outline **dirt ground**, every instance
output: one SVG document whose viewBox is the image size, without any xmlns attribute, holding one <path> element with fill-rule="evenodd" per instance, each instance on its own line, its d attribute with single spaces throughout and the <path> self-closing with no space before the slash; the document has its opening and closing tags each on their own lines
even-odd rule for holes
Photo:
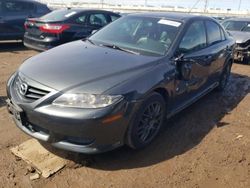
<svg viewBox="0 0 250 188">
<path fill-rule="evenodd" d="M 48 187 L 52 188 L 77 187 L 87 187 L 122 187 L 127 188 L 154 187 L 192 187 L 196 188 L 201 187 L 224 187 L 229 188 L 250 187 L 250 74 L 250 65 L 233 64 L 232 73 L 229 85 L 223 93 L 213 92 L 203 98 L 165 123 L 166 125 L 164 129 L 156 140 L 148 148 L 138 151 L 133 151 L 126 147 L 121 148 L 114 151 L 103 154 L 91 156 L 80 155 L 59 151 L 54 151 L 69 160 L 67 166 L 56 174 L 46 179 L 42 178 L 32 181 L 29 179 L 30 175 L 27 171 L 27 164 L 23 161 L 13 156 L 9 149 L 31 138 L 26 135 L 16 127 L 6 111 L 5 104 L 6 95 L 5 86 L 8 78 L 18 67 L 25 59 L 36 54 L 37 52 L 25 49 L 22 44 L 12 43 L 8 44 L 0 42 L 0 156 L 0 187 L 22 187 L 26 188 L 31 187 Z"/>
</svg>

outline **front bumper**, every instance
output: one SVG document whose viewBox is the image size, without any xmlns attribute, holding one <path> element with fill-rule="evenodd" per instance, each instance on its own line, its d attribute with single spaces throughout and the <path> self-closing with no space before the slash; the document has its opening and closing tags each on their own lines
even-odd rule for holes
<svg viewBox="0 0 250 188">
<path fill-rule="evenodd" d="M 237 44 L 235 49 L 234 52 L 234 60 L 239 61 L 244 61 L 245 58 L 250 58 L 250 45 L 245 47 L 241 47 L 241 45 L 239 44 Z"/>
<path fill-rule="evenodd" d="M 64 108 L 51 105 L 51 99 L 53 96 L 49 94 L 38 100 L 30 103 L 24 103 L 15 96 L 15 92 L 12 87 L 12 81 L 9 81 L 7 88 L 8 98 L 7 102 L 8 110 L 12 116 L 17 127 L 27 134 L 39 140 L 50 143 L 52 146 L 70 151 L 90 154 L 99 153 L 114 149 L 124 144 L 124 139 L 128 125 L 134 111 L 136 103 L 129 103 L 125 101 L 122 101 L 115 105 L 101 109 L 86 109 Z M 122 114 L 120 118 L 114 121 L 104 122 L 109 118 L 118 114 Z M 50 101 L 49 104 L 44 101 Z"/>
</svg>

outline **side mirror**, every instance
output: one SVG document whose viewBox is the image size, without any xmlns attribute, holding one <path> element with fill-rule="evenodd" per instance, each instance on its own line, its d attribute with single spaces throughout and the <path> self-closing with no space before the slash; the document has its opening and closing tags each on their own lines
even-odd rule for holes
<svg viewBox="0 0 250 188">
<path fill-rule="evenodd" d="M 194 60 L 189 58 L 185 58 L 184 55 L 183 55 L 179 56 L 179 57 L 175 59 L 176 68 L 177 72 L 177 78 L 181 80 L 186 80 L 186 81 L 191 79 L 192 63 L 193 65 Z"/>
</svg>

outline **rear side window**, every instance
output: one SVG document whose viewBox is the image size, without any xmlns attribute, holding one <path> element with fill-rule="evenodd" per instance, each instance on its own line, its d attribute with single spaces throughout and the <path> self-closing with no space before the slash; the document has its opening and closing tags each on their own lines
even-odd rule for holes
<svg viewBox="0 0 250 188">
<path fill-rule="evenodd" d="M 192 23 L 187 30 L 179 46 L 179 52 L 181 53 L 185 53 L 197 51 L 206 47 L 206 33 L 204 23 L 203 21 L 196 21 Z"/>
<path fill-rule="evenodd" d="M 77 12 L 73 10 L 67 10 L 61 9 L 63 10 L 56 10 L 48 14 L 45 14 L 47 15 L 41 17 L 42 20 L 55 21 L 60 21 L 65 20 L 72 17 L 73 16 L 77 14 Z"/>
<path fill-rule="evenodd" d="M 79 24 L 83 24 L 86 23 L 86 19 L 87 15 L 85 14 L 83 15 L 81 15 L 75 19 L 75 22 Z"/>
<path fill-rule="evenodd" d="M 208 39 L 208 44 L 211 45 L 215 44 L 221 41 L 222 41 L 221 33 L 221 29 L 220 29 L 219 25 L 214 22 L 210 21 L 206 21 L 207 34 L 208 36 L 207 35 Z"/>
<path fill-rule="evenodd" d="M 102 26 L 106 25 L 108 22 L 104 14 L 98 13 L 96 14 L 91 14 L 89 20 L 89 21 L 91 25 Z"/>
<path fill-rule="evenodd" d="M 34 11 L 35 7 L 33 3 L 25 2 L 19 2 L 9 1 L 5 1 L 2 5 L 3 10 L 6 12 L 27 12 Z"/>
</svg>

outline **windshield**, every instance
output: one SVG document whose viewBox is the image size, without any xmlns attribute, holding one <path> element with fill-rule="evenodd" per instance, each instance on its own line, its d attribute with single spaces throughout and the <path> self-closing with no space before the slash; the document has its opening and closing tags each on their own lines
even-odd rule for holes
<svg viewBox="0 0 250 188">
<path fill-rule="evenodd" d="M 138 54 L 153 55 L 164 55 L 168 50 L 175 38 L 181 24 L 180 22 L 159 18 L 146 17 L 132 16 L 126 16 L 121 18 L 105 27 L 93 35 L 89 39 L 95 43 L 105 45 L 113 45 L 117 46 L 121 48 L 125 48 L 140 53 Z"/>
<path fill-rule="evenodd" d="M 76 14 L 77 12 L 73 10 L 62 9 L 60 10 L 56 10 L 52 12 L 41 17 L 41 20 L 52 21 L 61 21 L 65 20 L 70 17 Z"/>
<path fill-rule="evenodd" d="M 249 32 L 250 30 L 250 23 L 246 21 L 227 21 L 222 24 L 226 30 L 233 31 L 242 31 Z"/>
</svg>

